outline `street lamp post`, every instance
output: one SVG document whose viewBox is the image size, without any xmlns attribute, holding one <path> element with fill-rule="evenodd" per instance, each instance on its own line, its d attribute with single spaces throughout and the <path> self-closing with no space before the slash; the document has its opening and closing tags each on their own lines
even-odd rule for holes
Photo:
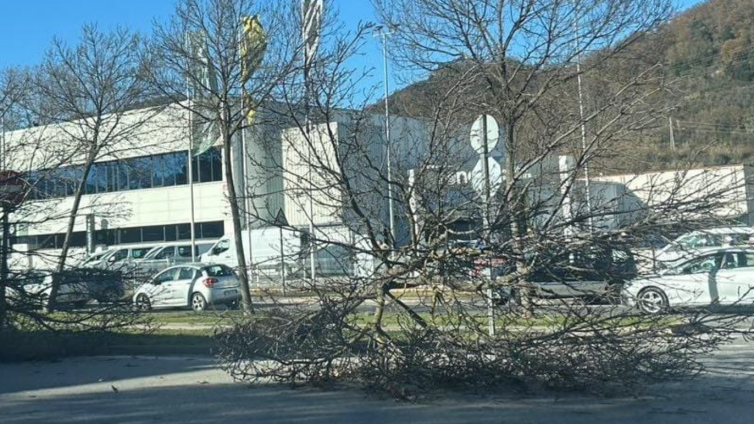
<svg viewBox="0 0 754 424">
<path fill-rule="evenodd" d="M 392 245 L 395 241 L 395 227 L 394 204 L 392 184 L 391 145 L 390 119 L 389 104 L 389 81 L 388 66 L 387 37 L 392 33 L 383 26 L 379 26 L 375 28 L 376 36 L 381 37 L 383 48 L 383 62 L 384 94 L 385 127 L 387 172 L 388 188 L 388 202 L 389 226 Z"/>
</svg>

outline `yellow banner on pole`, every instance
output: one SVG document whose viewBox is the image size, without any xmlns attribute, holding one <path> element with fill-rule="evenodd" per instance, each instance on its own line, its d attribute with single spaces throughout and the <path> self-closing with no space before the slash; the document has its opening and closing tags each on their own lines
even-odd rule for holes
<svg viewBox="0 0 754 424">
<path fill-rule="evenodd" d="M 254 72 L 258 70 L 262 62 L 267 46 L 267 37 L 257 15 L 242 18 L 243 30 L 241 42 L 241 59 L 242 69 L 241 82 L 243 89 L 243 105 L 251 104 L 247 96 L 245 88 L 246 83 L 250 80 Z M 253 125 L 256 112 L 251 108 L 247 113 L 246 118 L 249 125 Z"/>
<path fill-rule="evenodd" d="M 241 83 L 245 85 L 261 64 L 267 47 L 267 37 L 257 15 L 249 17 L 242 18 L 243 28 L 243 33 L 241 41 L 241 50 L 242 72 Z"/>
</svg>

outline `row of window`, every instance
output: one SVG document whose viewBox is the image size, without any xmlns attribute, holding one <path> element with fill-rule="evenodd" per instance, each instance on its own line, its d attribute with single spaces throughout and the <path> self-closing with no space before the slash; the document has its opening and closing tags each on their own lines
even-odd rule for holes
<svg viewBox="0 0 754 424">
<path fill-rule="evenodd" d="M 134 243 L 167 242 L 185 240 L 190 240 L 190 224 L 176 224 L 101 230 L 94 231 L 95 244 L 114 245 Z M 11 242 L 15 244 L 28 244 L 30 249 L 61 249 L 65 238 L 65 233 L 14 237 Z M 213 222 L 195 223 L 195 238 L 200 239 L 210 239 L 219 238 L 224 235 L 224 221 L 214 221 Z M 86 232 L 80 231 L 72 233 L 71 247 L 86 247 Z"/>
<path fill-rule="evenodd" d="M 84 194 L 92 194 L 181 185 L 188 184 L 188 152 L 177 152 L 112 161 L 95 163 L 88 174 L 84 188 Z M 30 195 L 33 199 L 72 196 L 83 175 L 83 166 L 71 166 L 29 173 L 27 177 L 29 183 L 35 188 Z M 192 174 L 194 182 L 203 182 L 222 181 L 222 162 L 220 148 L 213 147 L 203 154 L 192 158 Z"/>
</svg>

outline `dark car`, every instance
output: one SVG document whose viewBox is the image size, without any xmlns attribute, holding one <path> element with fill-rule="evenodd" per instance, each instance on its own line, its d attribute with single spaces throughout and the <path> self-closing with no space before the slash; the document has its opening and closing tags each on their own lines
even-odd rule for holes
<svg viewBox="0 0 754 424">
<path fill-rule="evenodd" d="M 63 271 L 60 275 L 62 284 L 81 284 L 85 285 L 89 298 L 98 301 L 99 303 L 114 302 L 122 299 L 125 294 L 125 288 L 121 272 L 96 268 L 76 268 Z"/>
<path fill-rule="evenodd" d="M 546 254 L 532 255 L 528 261 L 532 267 L 524 278 L 533 285 L 534 296 L 542 298 L 557 298 L 584 297 L 599 298 L 617 301 L 623 283 L 635 277 L 637 273 L 633 256 L 629 251 L 618 249 L 591 249 L 591 250 L 572 252 L 560 252 L 550 255 Z M 501 304 L 516 296 L 515 284 L 508 286 L 498 286 L 493 296 Z M 515 265 L 507 264 L 497 268 L 493 274 L 499 278 L 512 273 L 516 269 Z"/>
</svg>

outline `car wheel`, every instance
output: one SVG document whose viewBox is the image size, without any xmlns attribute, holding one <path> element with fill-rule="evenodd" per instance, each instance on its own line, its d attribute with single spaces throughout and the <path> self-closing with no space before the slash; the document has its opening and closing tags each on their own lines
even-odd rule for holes
<svg viewBox="0 0 754 424">
<path fill-rule="evenodd" d="M 657 288 L 649 287 L 642 290 L 637 297 L 637 304 L 642 311 L 649 314 L 658 314 L 667 310 L 669 305 L 667 298 L 663 291 Z"/>
<path fill-rule="evenodd" d="M 151 302 L 147 295 L 143 294 L 141 294 L 136 298 L 135 305 L 137 310 L 142 311 L 147 311 L 151 310 Z"/>
<path fill-rule="evenodd" d="M 203 295 L 199 293 L 196 293 L 192 296 L 191 301 L 191 308 L 196 312 L 200 312 L 205 310 L 207 306 L 207 303 Z"/>
<path fill-rule="evenodd" d="M 104 289 L 103 293 L 98 296 L 96 300 L 100 303 L 105 303 L 116 302 L 121 297 L 119 292 L 115 289 L 109 288 L 105 290 Z"/>
<path fill-rule="evenodd" d="M 610 305 L 619 305 L 622 303 L 621 298 L 622 283 L 610 283 L 607 287 L 605 294 L 602 296 L 602 300 Z"/>
</svg>

